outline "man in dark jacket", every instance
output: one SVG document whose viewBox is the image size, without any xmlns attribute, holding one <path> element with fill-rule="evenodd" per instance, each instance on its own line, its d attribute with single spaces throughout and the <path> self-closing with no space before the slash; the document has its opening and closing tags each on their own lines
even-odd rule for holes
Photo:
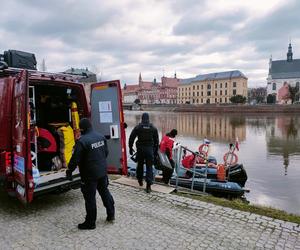
<svg viewBox="0 0 300 250">
<path fill-rule="evenodd" d="M 68 170 L 66 172 L 67 178 L 72 179 L 72 173 L 78 165 L 82 182 L 81 185 L 81 190 L 85 199 L 86 217 L 83 223 L 78 225 L 78 229 L 95 229 L 96 225 L 95 224 L 97 216 L 96 195 L 96 190 L 98 190 L 106 210 L 107 216 L 106 221 L 113 221 L 115 218 L 114 200 L 108 189 L 107 163 L 106 158 L 108 154 L 107 142 L 104 136 L 92 130 L 92 126 L 90 122 L 87 118 L 80 119 L 79 127 L 82 135 L 76 142 L 73 154 L 68 166 Z"/>
<path fill-rule="evenodd" d="M 151 192 L 151 186 L 153 182 L 153 171 L 152 167 L 154 159 L 154 157 L 157 153 L 159 140 L 158 136 L 158 132 L 156 128 L 149 121 L 149 113 L 142 113 L 142 119 L 141 123 L 136 126 L 132 131 L 129 138 L 129 149 L 130 155 L 133 155 L 133 146 L 136 136 L 138 139 L 136 143 L 137 153 L 137 164 L 136 175 L 140 186 L 143 186 L 143 170 L 144 162 L 146 162 L 146 192 L 149 193 Z"/>
</svg>

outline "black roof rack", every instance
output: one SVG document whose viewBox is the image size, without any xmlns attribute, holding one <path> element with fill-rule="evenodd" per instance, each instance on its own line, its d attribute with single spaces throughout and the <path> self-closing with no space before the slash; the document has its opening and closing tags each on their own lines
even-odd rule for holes
<svg viewBox="0 0 300 250">
<path fill-rule="evenodd" d="M 38 77 L 47 77 L 54 80 L 55 79 L 70 81 L 75 82 L 83 78 L 86 78 L 83 76 L 75 76 L 70 74 L 62 73 L 44 72 L 42 71 L 25 69 L 8 67 L 8 68 L 0 70 L 0 74 L 2 73 L 5 75 L 17 74 L 23 70 L 27 70 L 31 76 Z"/>
</svg>

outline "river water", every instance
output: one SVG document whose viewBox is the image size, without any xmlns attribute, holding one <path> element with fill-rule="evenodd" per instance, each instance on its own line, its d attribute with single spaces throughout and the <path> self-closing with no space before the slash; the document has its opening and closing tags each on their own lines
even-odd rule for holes
<svg viewBox="0 0 300 250">
<path fill-rule="evenodd" d="M 178 131 L 177 141 L 195 151 L 205 138 L 211 140 L 210 154 L 216 157 L 218 162 L 222 163 L 223 154 L 228 151 L 230 141 L 234 142 L 237 136 L 239 140 L 240 149 L 237 153 L 239 159 L 239 163 L 243 163 L 248 175 L 248 180 L 245 186 L 251 192 L 246 194 L 246 198 L 250 203 L 273 207 L 284 210 L 288 212 L 300 215 L 300 117 L 296 115 L 272 114 L 261 114 L 257 115 L 249 114 L 229 114 L 185 113 L 157 112 L 149 112 L 151 122 L 158 128 L 160 139 L 163 135 L 175 127 Z M 133 127 L 140 122 L 142 112 L 136 111 L 125 111 L 125 122 L 129 125 L 126 130 L 127 140 Z"/>
</svg>

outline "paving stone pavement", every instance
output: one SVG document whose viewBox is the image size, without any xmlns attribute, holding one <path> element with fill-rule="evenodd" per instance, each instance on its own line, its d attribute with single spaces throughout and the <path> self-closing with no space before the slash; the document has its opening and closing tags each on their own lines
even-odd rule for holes
<svg viewBox="0 0 300 250">
<path fill-rule="evenodd" d="M 152 193 L 147 195 L 145 191 L 114 183 L 109 186 L 116 203 L 116 220 L 113 224 L 105 222 L 106 215 L 100 197 L 97 197 L 98 211 L 97 229 L 89 231 L 81 231 L 77 230 L 77 224 L 82 222 L 84 218 L 84 203 L 80 190 L 74 190 L 58 195 L 49 195 L 41 197 L 32 204 L 25 208 L 14 200 L 0 198 L 0 249 L 108 249 L 235 249 L 300 249 L 300 225 L 273 219 L 266 217 L 206 203 L 170 194 Z"/>
</svg>

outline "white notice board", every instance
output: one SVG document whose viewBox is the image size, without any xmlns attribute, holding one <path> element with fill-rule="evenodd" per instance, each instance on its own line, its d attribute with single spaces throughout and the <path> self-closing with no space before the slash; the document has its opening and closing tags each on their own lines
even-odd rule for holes
<svg viewBox="0 0 300 250">
<path fill-rule="evenodd" d="M 112 112 L 106 112 L 104 113 L 100 113 L 100 123 L 112 123 Z"/>
<path fill-rule="evenodd" d="M 100 123 L 111 123 L 113 122 L 112 113 L 112 108 L 111 101 L 100 101 L 99 103 L 99 107 Z"/>
<path fill-rule="evenodd" d="M 112 110 L 111 101 L 103 101 L 99 102 L 99 112 L 111 112 Z"/>
</svg>

